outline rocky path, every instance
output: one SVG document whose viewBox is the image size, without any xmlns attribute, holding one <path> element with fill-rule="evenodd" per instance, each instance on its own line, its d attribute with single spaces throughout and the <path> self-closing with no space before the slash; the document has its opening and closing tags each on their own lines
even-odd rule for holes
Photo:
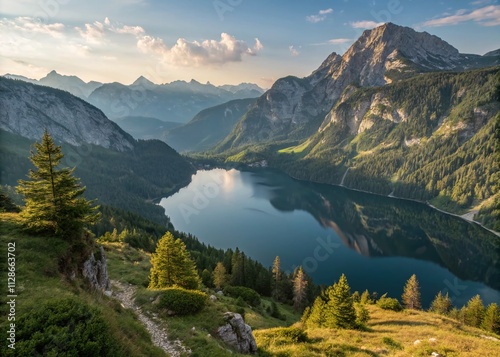
<svg viewBox="0 0 500 357">
<path fill-rule="evenodd" d="M 182 344 L 179 340 L 172 341 L 168 340 L 168 334 L 162 326 L 153 319 L 145 315 L 141 310 L 134 302 L 133 296 L 135 292 L 136 288 L 130 285 L 124 284 L 115 280 L 111 280 L 111 284 L 116 288 L 113 292 L 113 296 L 120 301 L 125 308 L 132 309 L 138 317 L 139 321 L 143 324 L 151 335 L 153 344 L 163 349 L 169 356 L 177 357 L 181 355 L 181 353 L 188 353 L 192 352 L 184 346 Z"/>
</svg>

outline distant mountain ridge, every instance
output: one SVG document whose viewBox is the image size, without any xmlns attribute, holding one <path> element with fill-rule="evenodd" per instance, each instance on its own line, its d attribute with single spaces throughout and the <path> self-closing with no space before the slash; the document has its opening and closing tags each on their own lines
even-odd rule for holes
<svg viewBox="0 0 500 357">
<path fill-rule="evenodd" d="M 195 80 L 187 81 L 176 81 L 164 84 L 155 84 L 141 76 L 132 84 L 128 86 L 118 83 L 105 84 L 95 90 L 88 98 L 89 102 L 103 110 L 109 118 L 114 119 L 126 116 L 153 117 L 164 121 L 185 123 L 195 116 L 199 111 L 236 99 L 255 98 L 260 96 L 264 91 L 254 84 L 242 84 L 235 86 L 227 85 L 218 87 L 209 83 L 203 84 Z"/>
<path fill-rule="evenodd" d="M 252 108 L 238 124 L 233 131 L 218 147 L 218 152 L 250 144 L 284 140 L 298 140 L 307 138 L 317 130 L 329 111 L 346 90 L 359 87 L 380 86 L 415 76 L 421 73 L 447 70 L 459 71 L 500 64 L 500 56 L 492 55 L 485 56 L 466 54 L 460 54 L 458 50 L 436 36 L 390 23 L 387 23 L 379 27 L 364 31 L 360 38 L 342 56 L 332 53 L 322 65 L 308 77 L 300 78 L 290 76 L 277 80 L 270 90 L 258 99 L 257 105 Z"/>
<path fill-rule="evenodd" d="M 47 86 L 58 89 L 64 90 L 76 96 L 86 100 L 91 93 L 97 88 L 103 84 L 95 81 L 91 81 L 87 83 L 76 76 L 70 76 L 62 75 L 53 70 L 44 77 L 39 80 L 32 79 L 22 76 L 10 74 L 3 75 L 7 78 L 20 80 L 35 84 Z"/>
</svg>

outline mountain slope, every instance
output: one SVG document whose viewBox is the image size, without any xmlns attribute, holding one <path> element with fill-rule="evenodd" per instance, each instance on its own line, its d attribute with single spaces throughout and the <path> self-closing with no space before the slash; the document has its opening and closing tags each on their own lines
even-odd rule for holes
<svg viewBox="0 0 500 357">
<path fill-rule="evenodd" d="M 39 139 L 46 128 L 56 140 L 69 143 L 77 146 L 83 143 L 93 144 L 120 151 L 129 150 L 134 146 L 134 139 L 122 130 L 114 123 L 107 119 L 101 111 L 84 101 L 64 91 L 43 86 L 36 85 L 16 80 L 0 77 L 0 105 L 3 109 L 0 114 L 0 128 L 9 132 L 17 134 L 30 139 Z"/>
<path fill-rule="evenodd" d="M 194 117 L 191 121 L 184 125 L 167 131 L 162 135 L 164 141 L 175 149 L 181 152 L 186 151 L 202 151 L 210 149 L 227 136 L 243 114 L 245 114 L 256 101 L 253 97 L 248 99 L 238 99 L 213 107 L 203 110 Z"/>
<path fill-rule="evenodd" d="M 439 38 L 425 32 L 420 33 L 410 28 L 387 23 L 372 30 L 366 30 L 342 57 L 333 53 L 317 71 L 305 78 L 286 77 L 277 81 L 270 90 L 260 97 L 255 107 L 247 113 L 233 131 L 219 147 L 218 152 L 246 145 L 281 140 L 293 140 L 306 138 L 316 130 L 324 117 L 349 86 L 364 87 L 380 86 L 415 76 L 421 73 L 446 70 L 461 70 L 498 64 L 499 57 L 460 54 L 455 48 Z"/>
<path fill-rule="evenodd" d="M 279 167 L 298 178 L 336 184 L 386 195 L 392 195 L 425 201 L 429 200 L 440 207 L 451 210 L 463 210 L 499 194 L 499 163 L 495 151 L 495 129 L 500 119 L 500 66 L 488 69 L 476 70 L 459 73 L 436 73 L 424 75 L 382 87 L 366 88 L 354 88 L 346 92 L 325 119 L 321 130 L 300 145 L 280 150 L 268 148 L 258 154 L 242 156 L 245 161 L 252 162 L 267 158 L 271 166 Z"/>
<path fill-rule="evenodd" d="M 101 109 L 109 118 L 114 119 L 125 116 L 136 116 L 151 117 L 166 121 L 185 123 L 195 116 L 201 110 L 236 99 L 246 98 L 252 95 L 256 97 L 263 93 L 252 88 L 250 92 L 244 88 L 233 92 L 213 85 L 209 83 L 203 84 L 193 80 L 189 82 L 181 81 L 176 81 L 167 84 L 157 85 L 140 76 L 132 85 L 128 86 L 118 83 L 105 84 L 94 91 L 89 97 L 89 102 Z"/>
<path fill-rule="evenodd" d="M 154 118 L 149 117 L 131 116 L 124 117 L 118 118 L 115 121 L 123 130 L 130 134 L 137 139 L 161 139 L 162 133 L 166 130 L 171 130 L 181 125 L 181 123 L 171 122 L 167 122 Z"/>
</svg>

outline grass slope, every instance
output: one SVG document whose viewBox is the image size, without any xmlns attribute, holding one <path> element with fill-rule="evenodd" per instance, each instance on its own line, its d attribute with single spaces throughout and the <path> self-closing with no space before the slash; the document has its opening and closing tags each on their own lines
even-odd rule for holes
<svg viewBox="0 0 500 357">
<path fill-rule="evenodd" d="M 68 243 L 56 238 L 44 236 L 35 236 L 24 233 L 20 228 L 18 215 L 13 213 L 0 213 L 0 245 L 4 250 L 1 255 L 0 264 L 0 282 L 3 287 L 7 288 L 7 248 L 8 242 L 16 242 L 16 323 L 25 315 L 29 315 L 38 307 L 46 302 L 66 298 L 72 298 L 84 304 L 97 309 L 106 322 L 110 336 L 119 343 L 120 349 L 116 351 L 118 356 L 165 356 L 164 352 L 152 345 L 150 336 L 131 311 L 123 309 L 116 300 L 107 298 L 99 294 L 88 292 L 84 282 L 77 278 L 71 280 L 64 277 L 59 271 L 60 257 L 66 253 L 69 247 Z M 8 331 L 7 322 L 8 305 L 3 302 L 0 306 L 0 327 L 1 331 Z M 14 351 L 6 348 L 6 340 L 2 339 L 0 347 L 0 356 L 15 356 Z M 4 293 L 2 301 L 7 298 Z"/>
</svg>

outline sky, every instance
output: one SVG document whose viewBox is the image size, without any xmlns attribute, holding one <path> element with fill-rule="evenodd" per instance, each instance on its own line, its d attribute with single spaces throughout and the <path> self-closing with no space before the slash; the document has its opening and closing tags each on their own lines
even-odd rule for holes
<svg viewBox="0 0 500 357">
<path fill-rule="evenodd" d="M 481 54 L 500 48 L 500 6 L 497 0 L 442 1 L 430 0 L 329 0 L 129 0 L 0 0 L 0 74 L 11 73 L 39 79 L 52 70 L 65 75 L 76 75 L 86 81 L 131 83 L 141 75 L 156 83 L 166 83 L 176 80 L 196 80 L 217 85 L 251 82 L 268 89 L 276 79 L 289 75 L 302 77 L 310 75 L 332 51 L 342 55 L 364 30 L 389 22 L 437 35 L 463 53 Z"/>
</svg>

